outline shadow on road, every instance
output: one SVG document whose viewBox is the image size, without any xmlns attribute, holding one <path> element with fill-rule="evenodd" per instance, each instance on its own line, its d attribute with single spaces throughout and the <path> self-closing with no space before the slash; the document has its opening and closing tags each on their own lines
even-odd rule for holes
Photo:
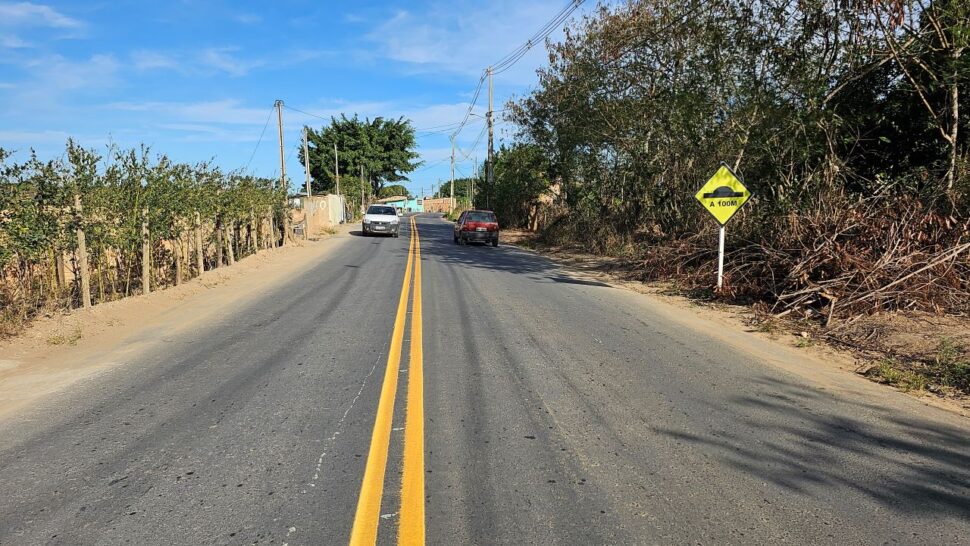
<svg viewBox="0 0 970 546">
<path fill-rule="evenodd" d="M 851 490 L 862 494 L 887 507 L 907 513 L 934 515 L 950 514 L 965 520 L 970 514 L 970 440 L 965 430 L 903 414 L 884 407 L 854 402 L 813 389 L 766 377 L 755 379 L 749 393 L 732 397 L 726 405 L 710 410 L 733 412 L 739 426 L 732 432 L 720 431 L 708 434 L 655 427 L 655 432 L 695 446 L 706 453 L 713 453 L 729 466 L 797 494 L 815 497 L 829 491 Z M 857 415 L 877 415 L 876 425 L 851 416 L 854 408 Z"/>
<path fill-rule="evenodd" d="M 610 285 L 597 281 L 572 277 L 564 273 L 559 265 L 551 261 L 523 251 L 506 247 L 493 248 L 489 245 L 458 245 L 453 242 L 453 227 L 451 223 L 425 222 L 419 224 L 421 239 L 422 253 L 435 256 L 435 260 L 447 264 L 459 265 L 463 267 L 525 275 L 538 282 L 571 284 L 588 286 L 605 287 Z"/>
</svg>

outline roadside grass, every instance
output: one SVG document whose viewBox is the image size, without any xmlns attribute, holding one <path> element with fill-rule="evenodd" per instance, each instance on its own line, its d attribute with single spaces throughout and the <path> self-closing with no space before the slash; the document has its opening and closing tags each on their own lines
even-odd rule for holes
<svg viewBox="0 0 970 546">
<path fill-rule="evenodd" d="M 82 331 L 80 326 L 75 326 L 71 331 L 65 334 L 63 333 L 56 333 L 49 336 L 46 341 L 48 345 L 75 345 L 82 337 Z"/>
<path fill-rule="evenodd" d="M 14 336 L 20 333 L 24 330 L 26 321 L 19 314 L 8 308 L 4 308 L 0 314 L 0 339 Z"/>
<path fill-rule="evenodd" d="M 929 391 L 937 393 L 960 392 L 970 395 L 970 359 L 965 348 L 949 338 L 942 338 L 939 342 L 934 359 L 925 361 L 904 361 L 894 357 L 883 359 L 874 366 L 865 371 L 864 375 L 883 383 L 891 385 L 906 391 Z"/>
</svg>

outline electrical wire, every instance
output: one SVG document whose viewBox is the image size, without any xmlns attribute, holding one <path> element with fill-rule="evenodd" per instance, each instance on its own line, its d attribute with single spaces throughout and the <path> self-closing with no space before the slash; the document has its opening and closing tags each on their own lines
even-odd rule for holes
<svg viewBox="0 0 970 546">
<path fill-rule="evenodd" d="M 270 111 L 267 117 L 261 132 L 259 138 L 253 151 L 243 170 L 245 172 L 247 172 L 259 148 L 267 127 L 272 115 L 272 113 L 275 108 L 275 105 Z"/>
<path fill-rule="evenodd" d="M 516 63 L 537 44 L 541 44 L 545 39 L 571 16 L 573 12 L 581 6 L 584 0 L 573 0 L 522 45 L 517 48 L 496 63 L 492 65 L 492 75 L 501 73 L 507 70 Z"/>
<path fill-rule="evenodd" d="M 502 58 L 490 67 L 493 76 L 507 70 L 521 59 L 535 45 L 544 41 L 549 35 L 569 18 L 575 10 L 579 8 L 585 0 L 572 0 L 524 43 Z M 452 138 L 456 137 L 465 126 L 473 111 L 490 70 L 485 68 L 478 82 L 470 104 L 462 120 L 452 134 Z"/>
<path fill-rule="evenodd" d="M 326 117 L 321 115 L 315 114 L 298 109 L 284 104 L 283 107 L 290 110 L 312 117 L 327 121 L 331 121 L 332 117 Z"/>
<path fill-rule="evenodd" d="M 415 173 L 424 171 L 431 168 L 450 160 L 450 156 L 442 159 L 433 163 L 420 168 L 414 171 Z"/>
<path fill-rule="evenodd" d="M 469 148 L 467 152 L 458 147 L 457 148 L 460 153 L 465 160 L 469 159 L 469 157 L 475 150 L 480 143 L 482 139 L 487 131 L 487 126 L 484 126 L 474 142 Z"/>
</svg>

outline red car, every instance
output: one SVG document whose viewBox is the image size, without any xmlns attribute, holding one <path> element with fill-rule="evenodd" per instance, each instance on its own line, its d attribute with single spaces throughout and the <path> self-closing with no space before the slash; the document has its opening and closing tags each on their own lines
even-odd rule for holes
<svg viewBox="0 0 970 546">
<path fill-rule="evenodd" d="M 492 211 L 474 210 L 463 211 L 454 225 L 454 242 L 458 244 L 465 244 L 472 242 L 491 243 L 492 247 L 497 247 L 499 243 L 499 225 L 495 215 Z"/>
</svg>

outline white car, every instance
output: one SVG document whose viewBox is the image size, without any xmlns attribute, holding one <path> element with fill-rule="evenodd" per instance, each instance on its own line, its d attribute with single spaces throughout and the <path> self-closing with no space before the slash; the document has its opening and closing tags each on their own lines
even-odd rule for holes
<svg viewBox="0 0 970 546">
<path fill-rule="evenodd" d="M 362 232 L 364 236 L 375 234 L 389 234 L 395 237 L 399 237 L 400 219 L 397 212 L 393 206 L 381 205 L 370 205 L 364 216 L 362 224 Z"/>
</svg>

